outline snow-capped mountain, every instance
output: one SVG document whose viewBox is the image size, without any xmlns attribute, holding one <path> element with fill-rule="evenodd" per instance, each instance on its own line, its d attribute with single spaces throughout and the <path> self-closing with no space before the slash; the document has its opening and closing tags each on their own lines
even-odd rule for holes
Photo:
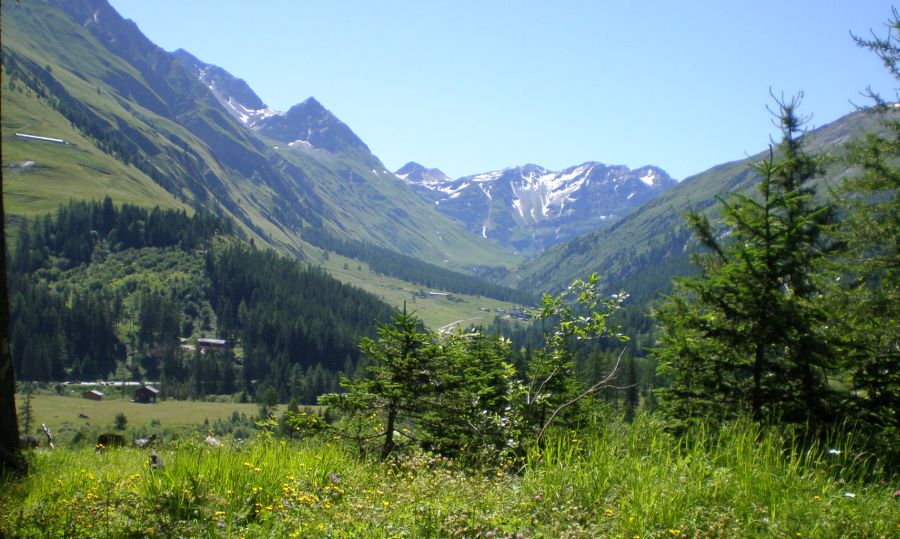
<svg viewBox="0 0 900 539">
<path fill-rule="evenodd" d="M 252 128 L 261 120 L 280 113 L 266 105 L 257 95 L 244 80 L 235 77 L 221 67 L 203 62 L 182 48 L 172 52 L 173 57 L 191 72 L 208 88 L 224 107 L 230 113 L 242 123 Z"/>
<path fill-rule="evenodd" d="M 189 69 L 211 92 L 228 112 L 243 124 L 262 135 L 292 146 L 340 152 L 358 150 L 366 154 L 370 152 L 364 142 L 345 124 L 313 97 L 293 106 L 286 112 L 278 111 L 266 105 L 255 93 L 244 80 L 235 77 L 222 68 L 211 64 L 204 63 L 182 48 L 172 53 L 176 60 Z"/>
<path fill-rule="evenodd" d="M 440 170 L 436 168 L 429 169 L 418 163 L 414 162 L 409 162 L 396 171 L 395 175 L 410 185 L 414 186 L 425 187 L 431 189 L 440 189 L 441 186 L 452 181 L 449 177 Z"/>
<path fill-rule="evenodd" d="M 461 221 L 472 231 L 484 237 L 496 239 L 524 252 L 536 252 L 584 233 L 594 231 L 614 223 L 632 209 L 648 201 L 663 191 L 677 184 L 664 170 L 649 165 L 632 171 L 625 166 L 589 162 L 561 171 L 550 171 L 533 164 L 474 175 L 452 180 L 437 169 L 428 169 L 416 163 L 409 163 L 394 173 L 444 213 Z"/>
</svg>

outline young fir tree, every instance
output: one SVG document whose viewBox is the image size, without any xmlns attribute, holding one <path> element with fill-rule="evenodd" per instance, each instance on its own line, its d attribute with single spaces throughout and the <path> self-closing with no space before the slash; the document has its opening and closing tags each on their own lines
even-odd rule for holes
<svg viewBox="0 0 900 539">
<path fill-rule="evenodd" d="M 465 459 L 476 464 L 486 464 L 503 458 L 508 451 L 515 449 L 519 441 L 520 427 L 518 404 L 522 385 L 517 381 L 515 368 L 509 363 L 509 342 L 501 338 L 488 336 L 483 329 L 452 335 L 438 342 L 440 353 L 435 357 L 433 393 L 427 402 L 432 404 L 422 415 L 418 425 L 424 448 L 448 456 Z"/>
<path fill-rule="evenodd" d="M 431 335 L 426 331 L 420 330 L 421 322 L 418 318 L 404 308 L 403 312 L 397 313 L 391 321 L 378 328 L 378 341 L 363 337 L 360 343 L 360 349 L 369 360 L 368 377 L 355 380 L 344 378 L 341 384 L 347 389 L 347 393 L 323 395 L 319 402 L 348 414 L 353 418 L 362 417 L 381 420 L 381 426 L 376 426 L 377 432 L 365 434 L 357 428 L 355 433 L 348 431 L 345 435 L 355 438 L 360 445 L 372 439 L 383 439 L 381 450 L 382 459 L 388 457 L 397 447 L 395 436 L 402 424 L 410 425 L 428 408 L 435 376 L 434 364 L 438 349 L 433 344 Z"/>
<path fill-rule="evenodd" d="M 802 151 L 800 137 L 801 123 L 796 112 L 798 99 L 779 103 L 782 140 L 756 168 L 760 178 L 757 197 L 739 192 L 718 200 L 724 228 L 716 229 L 704 215 L 692 211 L 687 217 L 699 242 L 711 251 L 694 257 L 702 272 L 697 276 L 678 280 L 675 291 L 656 313 L 661 328 L 656 357 L 660 362 L 660 372 L 669 379 L 669 386 L 660 392 L 662 406 L 671 417 L 682 420 L 711 415 L 726 418 L 748 411 L 757 421 L 766 418 L 792 422 L 828 418 L 829 392 L 825 376 L 834 355 L 823 333 L 823 313 L 816 302 L 821 290 L 817 271 L 825 255 L 821 232 L 833 215 L 830 207 L 816 202 L 809 182 L 818 172 L 817 162 Z"/>
<path fill-rule="evenodd" d="M 868 111 L 879 119 L 883 129 L 849 145 L 848 163 L 851 173 L 839 192 L 847 216 L 837 231 L 837 236 L 847 247 L 840 260 L 841 281 L 837 290 L 835 312 L 842 313 L 836 319 L 839 336 L 843 337 L 841 355 L 851 390 L 849 404 L 856 418 L 877 430 L 883 448 L 900 447 L 900 363 L 900 165 L 900 119 L 895 111 L 896 105 L 869 91 L 874 104 Z M 871 40 L 856 38 L 857 44 L 876 53 L 896 79 L 900 79 L 900 14 L 894 10 L 886 38 L 873 35 Z M 900 460 L 896 449 L 892 458 Z"/>
</svg>

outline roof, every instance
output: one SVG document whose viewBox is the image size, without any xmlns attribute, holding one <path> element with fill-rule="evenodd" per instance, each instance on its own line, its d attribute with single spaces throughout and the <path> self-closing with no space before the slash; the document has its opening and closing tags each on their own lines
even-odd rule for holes
<svg viewBox="0 0 900 539">
<path fill-rule="evenodd" d="M 93 389 L 86 392 L 84 393 L 89 394 L 93 394 L 99 396 L 105 396 L 104 393 L 100 392 L 99 390 Z"/>
<path fill-rule="evenodd" d="M 153 386 L 146 385 L 138 389 L 138 391 L 142 390 L 146 390 L 155 394 L 159 394 L 159 390 L 153 387 Z"/>
<path fill-rule="evenodd" d="M 227 340 L 221 339 L 200 338 L 198 341 L 199 344 L 222 345 L 227 344 Z"/>
</svg>

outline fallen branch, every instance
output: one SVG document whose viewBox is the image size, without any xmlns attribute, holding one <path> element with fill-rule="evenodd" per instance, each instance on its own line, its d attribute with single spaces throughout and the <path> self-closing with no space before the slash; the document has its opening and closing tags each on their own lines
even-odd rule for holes
<svg viewBox="0 0 900 539">
<path fill-rule="evenodd" d="M 55 447 L 53 435 L 49 429 L 46 424 L 42 423 L 42 427 L 43 431 L 47 438 L 49 447 L 52 451 Z"/>
</svg>

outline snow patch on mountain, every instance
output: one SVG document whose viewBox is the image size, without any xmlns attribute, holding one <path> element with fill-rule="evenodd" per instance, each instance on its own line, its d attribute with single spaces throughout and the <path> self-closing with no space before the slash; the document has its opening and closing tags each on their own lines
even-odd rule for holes
<svg viewBox="0 0 900 539">
<path fill-rule="evenodd" d="M 403 181 L 425 199 L 435 203 L 440 211 L 462 222 L 474 233 L 506 242 L 518 250 L 541 250 L 555 243 L 568 240 L 578 234 L 592 231 L 615 222 L 634 208 L 646 202 L 677 182 L 657 167 L 648 166 L 633 170 L 621 165 L 607 165 L 597 162 L 587 162 L 561 171 L 553 171 L 531 164 L 451 179 L 436 169 L 428 169 L 416 163 L 409 163 L 394 173 L 399 181 Z"/>
<path fill-rule="evenodd" d="M 646 173 L 639 177 L 642 182 L 651 187 L 653 186 L 656 179 L 658 175 L 656 171 L 649 169 Z"/>
</svg>

